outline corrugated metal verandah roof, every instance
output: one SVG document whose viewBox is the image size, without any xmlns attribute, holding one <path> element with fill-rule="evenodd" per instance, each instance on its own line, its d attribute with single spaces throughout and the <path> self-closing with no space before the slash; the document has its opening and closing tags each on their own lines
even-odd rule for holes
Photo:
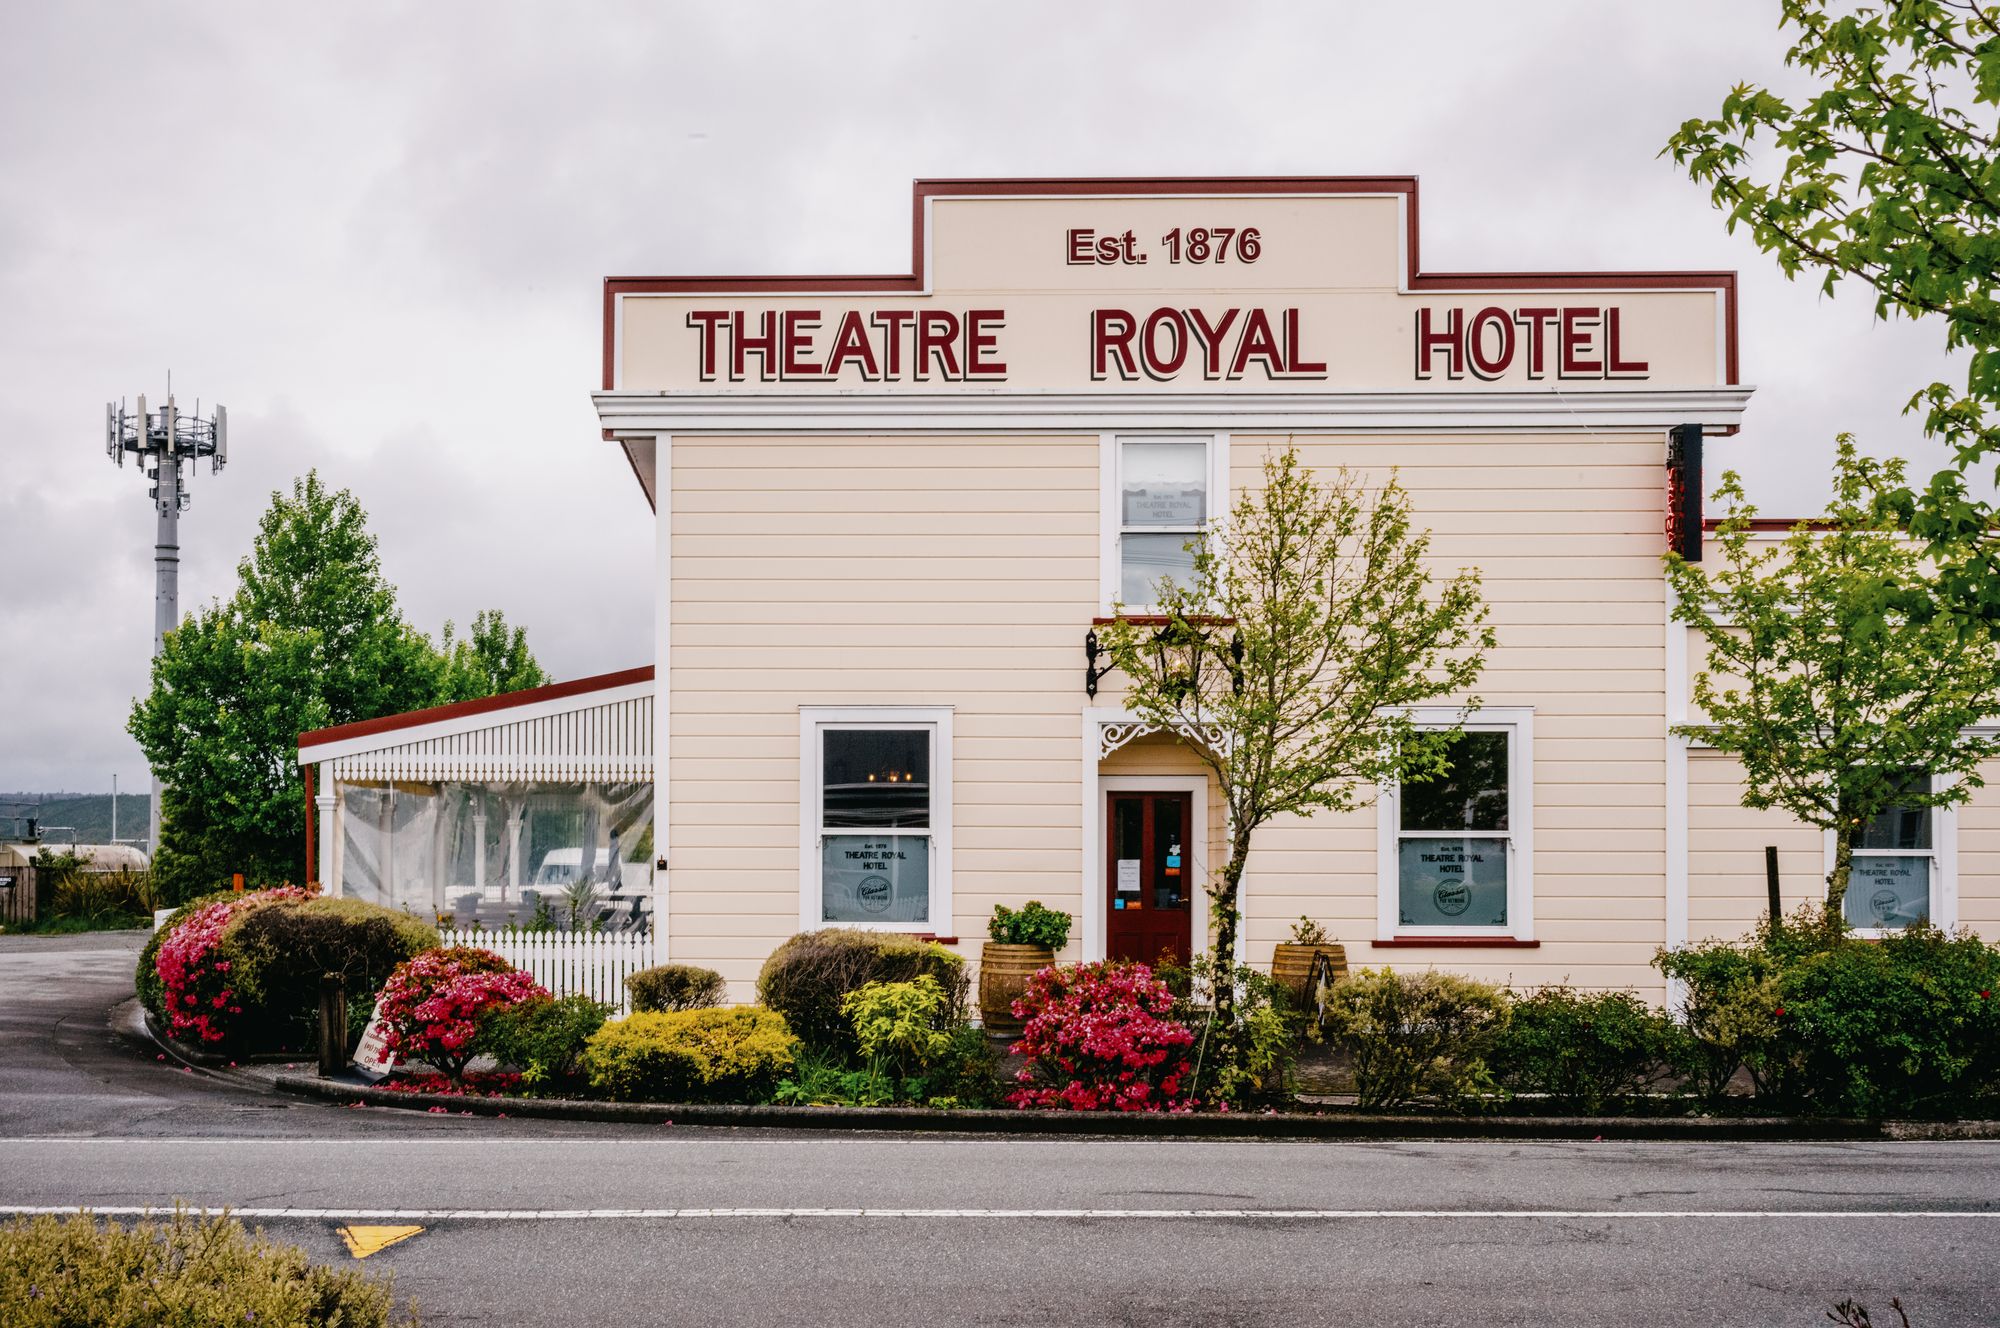
<svg viewBox="0 0 2000 1328">
<path fill-rule="evenodd" d="M 298 739 L 301 765 L 318 765 L 335 780 L 644 781 L 653 776 L 653 669 L 646 667 L 308 732 Z"/>
</svg>

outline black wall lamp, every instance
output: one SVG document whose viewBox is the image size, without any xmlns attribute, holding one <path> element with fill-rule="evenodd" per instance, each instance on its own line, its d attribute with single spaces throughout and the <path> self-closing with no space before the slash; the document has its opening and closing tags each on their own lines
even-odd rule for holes
<svg viewBox="0 0 2000 1328">
<path fill-rule="evenodd" d="M 1084 644 L 1086 663 L 1085 675 L 1087 696 L 1093 699 L 1097 696 L 1100 681 L 1113 669 L 1111 663 L 1099 664 L 1100 659 L 1105 654 L 1094 628 L 1087 631 Z"/>
</svg>

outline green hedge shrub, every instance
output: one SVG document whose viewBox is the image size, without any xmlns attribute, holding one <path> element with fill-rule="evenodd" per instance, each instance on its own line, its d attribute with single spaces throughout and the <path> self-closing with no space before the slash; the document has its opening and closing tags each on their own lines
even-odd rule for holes
<svg viewBox="0 0 2000 1328">
<path fill-rule="evenodd" d="M 1778 958 L 1763 948 L 1711 942 L 1660 953 L 1654 962 L 1667 978 L 1684 983 L 1685 997 L 1678 1021 L 1680 1036 L 1674 1060 L 1688 1087 L 1708 1107 L 1722 1106 L 1738 1070 L 1747 1069 L 1755 1092 L 1766 1097 L 1783 1097 L 1783 1060 L 1777 1046 L 1779 1011 L 1783 1009 Z"/>
<path fill-rule="evenodd" d="M 764 965 L 756 984 L 761 1003 L 782 1015 L 791 1031 L 807 1045 L 847 1059 L 859 1053 L 853 1027 L 842 1006 L 846 996 L 871 982 L 908 982 L 923 974 L 935 979 L 946 996 L 946 1020 L 954 1024 L 964 1020 L 968 983 L 963 960 L 944 947 L 901 934 L 837 928 L 830 928 L 796 934 L 773 952 Z"/>
<path fill-rule="evenodd" d="M 477 1042 L 480 1050 L 521 1072 L 523 1089 L 532 1094 L 560 1094 L 583 1084 L 583 1054 L 590 1039 L 605 1025 L 611 1009 L 584 996 L 556 997 L 536 997 L 515 1005 L 494 1009 L 479 1020 Z"/>
<path fill-rule="evenodd" d="M 726 983 L 720 974 L 710 969 L 688 964 L 664 964 L 636 972 L 627 978 L 625 984 L 634 1012 L 654 1012 L 719 1007 L 725 1001 Z"/>
<path fill-rule="evenodd" d="M 605 1026 L 588 1041 L 582 1061 L 592 1090 L 613 1100 L 636 1101 L 750 1103 L 768 1101 L 780 1080 L 794 1068 L 800 1045 L 778 1013 L 758 1008 L 740 1007 L 636 1014 Z"/>
<path fill-rule="evenodd" d="M 1869 1117 L 1954 1114 L 2000 1088 L 2000 1016 L 1991 993 L 2000 988 L 2000 950 L 1970 935 L 1950 936 L 1934 928 L 1918 926 L 1873 943 L 1854 940 L 1797 958 L 1782 967 L 1779 982 L 1783 1013 L 1777 1016 L 1777 1049 L 1787 1070 L 1782 1087 L 1797 1106 L 1808 1111 Z"/>
<path fill-rule="evenodd" d="M 1582 993 L 1557 984 L 1515 999 L 1506 1025 L 1488 1058 L 1500 1082 L 1517 1091 L 1544 1094 L 1558 1107 L 1594 1115 L 1642 1090 L 1669 1058 L 1674 1042 L 1674 1028 L 1666 1017 L 1629 992 Z"/>
<path fill-rule="evenodd" d="M 1918 926 L 1877 941 L 1854 938 L 1840 922 L 1809 906 L 1775 929 L 1767 925 L 1738 944 L 1713 942 L 1660 953 L 1655 962 L 1663 973 L 1686 984 L 1685 1027 L 1689 1076 L 1698 1091 L 1719 1100 L 1737 1067 L 1747 1068 L 1757 1097 L 1768 1109 L 1866 1117 L 1951 1115 L 1985 1109 L 2000 1083 L 2000 949 L 1969 934 Z"/>
<path fill-rule="evenodd" d="M 774 1099 L 781 1102 L 872 1106 L 914 1102 L 940 1108 L 989 1106 L 997 1099 L 996 1056 L 982 1031 L 952 1020 L 945 991 L 935 979 L 925 973 L 907 982 L 869 982 L 845 998 L 842 1006 L 853 1027 L 859 1060 L 852 1064 L 822 1051 L 803 1051 L 793 1074 L 778 1084 Z"/>
<path fill-rule="evenodd" d="M 1469 1097 L 1493 1087 L 1486 1057 L 1508 1020 L 1508 999 L 1505 990 L 1493 984 L 1439 972 L 1409 973 L 1364 969 L 1340 979 L 1331 989 L 1326 1014 L 1327 1037 L 1351 1056 L 1357 1095 L 1362 1108 L 1406 1107 L 1427 1099 L 1449 1108 L 1460 1108 Z"/>
<path fill-rule="evenodd" d="M 1225 1025 L 1216 1016 L 1211 995 L 1216 972 L 1213 956 L 1200 955 L 1188 966 L 1162 966 L 1154 972 L 1176 995 L 1174 1017 L 1195 1034 L 1193 1095 L 1203 1104 L 1235 1110 L 1289 1104 L 1293 1093 L 1293 1072 L 1307 1028 L 1306 1018 L 1295 1008 L 1290 991 L 1268 974 L 1244 965 L 1229 965 L 1225 979 L 1235 988 L 1234 1021 Z"/>
<path fill-rule="evenodd" d="M 250 1234 L 234 1219 L 178 1213 L 170 1219 L 142 1221 L 129 1228 L 83 1215 L 18 1219 L 0 1226 L 0 1322 L 11 1328 L 150 1328 L 170 1324 L 180 1328 L 324 1328 L 384 1328 L 417 1320 L 395 1315 L 389 1279 L 313 1265 L 302 1249 Z"/>
<path fill-rule="evenodd" d="M 245 1026 L 246 1034 L 260 1045 L 304 1045 L 315 1024 L 321 977 L 339 976 L 346 991 L 351 1023 L 365 1026 L 379 990 L 399 964 L 441 944 L 437 929 L 403 912 L 350 898 L 317 897 L 249 911 L 227 929 L 222 946 L 247 1011 L 254 1000 L 263 1016 Z"/>
</svg>

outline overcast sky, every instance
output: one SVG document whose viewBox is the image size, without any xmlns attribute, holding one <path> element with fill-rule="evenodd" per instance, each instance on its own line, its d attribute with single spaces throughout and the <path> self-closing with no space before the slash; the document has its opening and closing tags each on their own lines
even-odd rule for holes
<svg viewBox="0 0 2000 1328">
<path fill-rule="evenodd" d="M 153 526 L 140 475 L 112 468 L 101 449 L 103 402 L 144 393 L 230 407 L 230 468 L 197 477 L 183 530 L 182 607 L 225 596 L 270 492 L 312 467 L 362 499 L 407 615 L 426 631 L 501 607 L 560 678 L 650 662 L 651 525 L 647 506 L 616 446 L 600 441 L 588 395 L 598 376 L 600 277 L 612 273 L 886 272 L 906 269 L 911 179 L 985 175 L 1418 174 L 1423 182 L 1423 257 L 1430 270 L 1727 267 L 1742 270 L 1742 373 L 1759 388 L 1744 432 L 1710 454 L 1743 470 L 1765 511 L 1788 516 L 1819 507 L 1834 433 L 1853 429 L 1868 449 L 1937 461 L 1898 408 L 1940 365 L 1938 328 L 1877 326 L 1859 289 L 1831 303 L 1782 279 L 1657 152 L 1680 120 L 1713 110 L 1736 80 L 1783 80 L 1774 4 L 1761 0 L 1432 0 L 1428 3 L 981 4 L 275 4 L 7 4 L 0 19 L 0 790 L 143 788 L 146 769 L 123 724 L 150 654 Z"/>
</svg>

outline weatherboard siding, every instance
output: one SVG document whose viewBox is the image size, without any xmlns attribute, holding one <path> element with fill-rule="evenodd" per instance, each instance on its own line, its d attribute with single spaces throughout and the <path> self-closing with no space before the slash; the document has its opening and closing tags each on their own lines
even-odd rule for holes
<svg viewBox="0 0 2000 1328">
<path fill-rule="evenodd" d="M 764 956 L 799 925 L 799 706 L 851 704 L 954 706 L 954 916 L 932 924 L 974 959 L 993 903 L 1036 899 L 1081 915 L 1088 860 L 1080 811 L 1082 636 L 1099 607 L 1099 439 L 1095 437 L 675 439 L 672 454 L 671 956 L 717 966 L 744 998 Z M 1500 980 L 1662 989 L 1648 962 L 1665 935 L 1664 589 L 1660 576 L 1664 438 L 1640 435 L 1593 438 L 1303 437 L 1294 440 L 1311 467 L 1353 466 L 1378 482 L 1395 466 L 1433 540 L 1431 562 L 1440 576 L 1476 564 L 1499 641 L 1476 692 L 1487 704 L 1535 709 L 1537 949 L 1376 950 L 1375 811 L 1277 821 L 1260 832 L 1245 885 L 1247 958 L 1261 966 L 1300 914 L 1321 920 L 1359 963 L 1446 967 Z M 1132 743 L 1101 763 L 1100 774 L 1200 772 L 1197 761 L 1165 737 Z M 1287 440 L 1238 436 L 1230 444 L 1233 487 L 1259 484 L 1263 454 Z M 1211 789 L 1208 870 L 1219 868 L 1227 821 Z M 1114 677 L 1094 704 L 1120 704 Z"/>
</svg>

